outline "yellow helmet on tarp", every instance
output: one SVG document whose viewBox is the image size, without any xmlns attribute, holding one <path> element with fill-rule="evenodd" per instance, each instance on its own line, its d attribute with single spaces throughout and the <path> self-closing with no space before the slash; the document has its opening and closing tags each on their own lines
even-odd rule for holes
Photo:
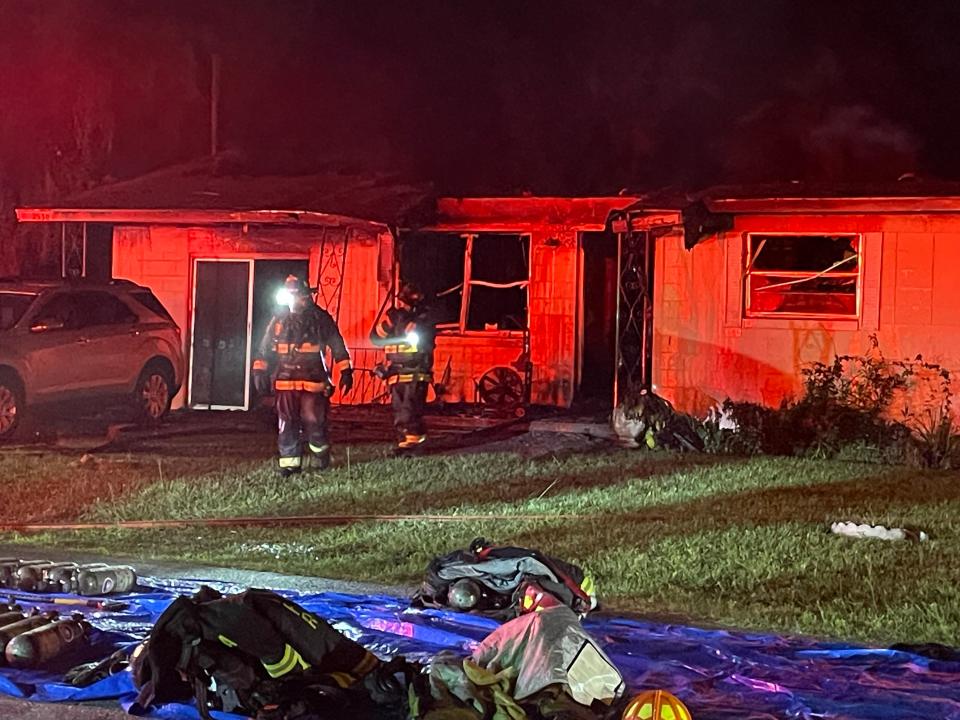
<svg viewBox="0 0 960 720">
<path fill-rule="evenodd" d="M 642 692 L 630 700 L 621 716 L 621 720 L 692 720 L 692 716 L 684 704 L 674 695 L 664 689 L 656 689 Z"/>
</svg>

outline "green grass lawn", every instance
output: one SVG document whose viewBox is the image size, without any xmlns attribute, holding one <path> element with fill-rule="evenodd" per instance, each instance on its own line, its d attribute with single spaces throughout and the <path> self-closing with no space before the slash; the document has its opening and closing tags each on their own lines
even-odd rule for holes
<svg viewBox="0 0 960 720">
<path fill-rule="evenodd" d="M 268 436 L 265 441 L 223 438 L 204 441 L 207 449 L 165 447 L 78 465 L 76 458 L 0 456 L 0 471 L 6 479 L 4 518 L 112 520 L 320 514 L 381 514 L 508 515 L 507 520 L 371 521 L 314 528 L 202 528 L 44 533 L 3 539 L 151 558 L 182 559 L 285 572 L 396 583 L 415 583 L 431 557 L 467 545 L 474 536 L 534 547 L 585 566 L 596 577 L 603 602 L 612 608 L 745 628 L 805 633 L 884 643 L 934 641 L 956 645 L 960 639 L 960 478 L 956 472 L 927 472 L 875 465 L 776 458 L 738 459 L 613 450 L 525 459 L 511 452 L 480 452 L 399 460 L 386 457 L 385 446 L 353 446 L 349 467 L 341 447 L 336 467 L 325 473 L 282 480 L 275 476 Z M 933 537 L 923 544 L 840 538 L 825 531 L 829 522 L 840 519 L 923 528 Z M 564 515 L 551 520 L 523 517 L 544 514 Z"/>
</svg>

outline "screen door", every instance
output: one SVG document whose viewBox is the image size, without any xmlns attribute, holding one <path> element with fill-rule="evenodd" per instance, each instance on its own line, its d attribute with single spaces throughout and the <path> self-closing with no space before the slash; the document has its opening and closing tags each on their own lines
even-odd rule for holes
<svg viewBox="0 0 960 720">
<path fill-rule="evenodd" d="M 194 291 L 193 296 L 190 380 L 188 405 L 196 409 L 233 409 L 246 410 L 249 405 L 249 380 L 253 260 L 209 260 L 197 259 L 194 263 Z"/>
</svg>

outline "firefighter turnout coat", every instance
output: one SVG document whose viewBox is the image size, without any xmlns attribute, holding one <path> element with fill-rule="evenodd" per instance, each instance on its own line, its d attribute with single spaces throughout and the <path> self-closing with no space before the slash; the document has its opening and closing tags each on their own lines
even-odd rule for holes
<svg viewBox="0 0 960 720">
<path fill-rule="evenodd" d="M 330 370 L 335 369 L 340 372 L 351 368 L 349 353 L 336 323 L 330 314 L 311 302 L 302 312 L 285 310 L 273 317 L 266 330 L 253 365 L 254 371 L 268 371 L 270 358 L 276 356 L 277 364 L 274 385 L 276 391 L 299 391 L 332 394 L 333 388 Z M 328 347 L 331 352 L 334 367 L 328 368 L 323 354 Z"/>
<path fill-rule="evenodd" d="M 373 328 L 370 337 L 372 343 L 384 349 L 387 366 L 386 381 L 388 385 L 423 382 L 428 383 L 432 381 L 433 354 L 435 342 L 435 325 L 428 311 L 419 307 L 409 309 L 393 308 L 388 311 L 385 318 Z"/>
</svg>

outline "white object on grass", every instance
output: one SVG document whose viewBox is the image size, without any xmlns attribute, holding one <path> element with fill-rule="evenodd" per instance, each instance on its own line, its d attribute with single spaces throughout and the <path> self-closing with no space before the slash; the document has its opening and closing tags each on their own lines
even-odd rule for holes
<svg viewBox="0 0 960 720">
<path fill-rule="evenodd" d="M 880 525 L 859 524 L 852 522 L 833 522 L 830 527 L 832 533 L 849 537 L 872 538 L 886 540 L 901 540 L 912 539 L 918 541 L 926 541 L 930 538 L 926 532 L 909 530 L 902 528 L 890 528 Z"/>
</svg>

